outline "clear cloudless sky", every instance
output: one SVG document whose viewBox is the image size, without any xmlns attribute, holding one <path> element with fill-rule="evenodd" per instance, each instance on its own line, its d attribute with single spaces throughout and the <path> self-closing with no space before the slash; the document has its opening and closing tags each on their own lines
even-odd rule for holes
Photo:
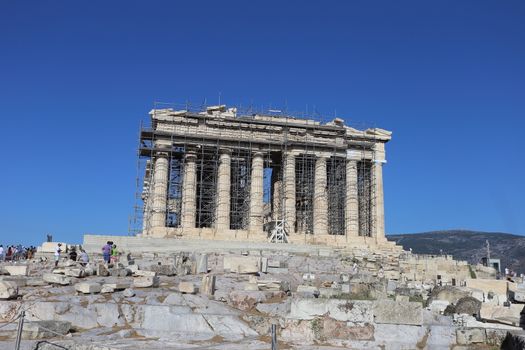
<svg viewBox="0 0 525 350">
<path fill-rule="evenodd" d="M 197 1 L 4 1 L 0 2 L 0 107 L 3 155 L 0 170 L 0 243 L 40 244 L 50 232 L 57 241 L 80 242 L 84 233 L 126 234 L 134 200 L 138 127 L 155 101 L 209 103 L 223 102 L 229 104 L 287 106 L 291 110 L 315 109 L 322 113 L 341 116 L 350 123 L 363 123 L 394 131 L 392 141 L 386 145 L 388 163 L 384 168 L 387 233 L 402 233 L 457 228 L 525 234 L 524 176 L 525 82 L 525 1 L 511 1 Z"/>
</svg>

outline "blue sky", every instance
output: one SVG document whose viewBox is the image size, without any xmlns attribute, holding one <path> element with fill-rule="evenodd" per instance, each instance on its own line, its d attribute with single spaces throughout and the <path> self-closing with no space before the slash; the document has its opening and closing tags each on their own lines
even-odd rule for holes
<svg viewBox="0 0 525 350">
<path fill-rule="evenodd" d="M 523 131 L 525 126 L 525 2 L 521 1 L 270 1 L 208 2 L 142 1 L 4 1 L 0 2 L 0 105 L 3 152 L 1 172 L 0 243 L 40 243 L 48 232 L 61 241 L 80 242 L 83 233 L 126 234 L 134 200 L 138 125 L 156 101 L 218 103 L 219 93 L 223 103 L 285 106 L 292 110 L 315 109 L 330 116 L 336 113 L 355 125 L 367 124 L 393 130 L 393 139 L 387 146 L 388 163 L 384 168 L 387 233 L 397 233 L 458 228 L 525 234 Z"/>
</svg>

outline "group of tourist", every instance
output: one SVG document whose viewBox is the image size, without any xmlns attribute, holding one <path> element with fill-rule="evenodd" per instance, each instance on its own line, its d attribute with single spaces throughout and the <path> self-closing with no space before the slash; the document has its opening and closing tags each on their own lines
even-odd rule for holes
<svg viewBox="0 0 525 350">
<path fill-rule="evenodd" d="M 102 248 L 103 257 L 105 262 L 109 264 L 110 263 L 116 263 L 118 260 L 119 252 L 118 252 L 116 244 L 115 244 L 111 241 L 107 241 L 107 242 Z"/>
<path fill-rule="evenodd" d="M 63 256 L 67 257 L 69 260 L 76 261 L 80 262 L 81 265 L 86 266 L 89 262 L 89 257 L 86 251 L 81 247 L 79 248 L 79 252 L 77 252 L 77 248 L 75 246 L 71 246 L 67 254 L 61 254 L 64 252 L 62 247 L 62 243 L 58 243 L 55 249 L 54 255 L 55 261 L 55 267 L 57 267 L 60 260 Z"/>
<path fill-rule="evenodd" d="M 509 281 L 514 282 L 514 280 L 517 276 L 518 278 L 518 273 L 512 270 L 507 267 L 505 269 L 505 278 Z M 522 279 L 525 277 L 523 273 L 519 274 L 519 275 Z"/>
<path fill-rule="evenodd" d="M 9 245 L 5 247 L 0 243 L 0 262 L 7 261 L 16 261 L 33 259 L 37 250 L 35 246 L 24 247 L 20 244 L 16 245 Z M 89 262 L 89 257 L 86 251 L 81 247 L 72 246 L 64 247 L 62 243 L 58 243 L 55 248 L 54 255 L 55 267 L 57 267 L 60 260 L 64 258 L 71 260 L 80 262 L 81 265 L 86 266 Z M 106 245 L 102 248 L 103 255 L 105 263 L 116 263 L 120 254 L 117 249 L 117 246 L 112 241 L 108 241 Z"/>
<path fill-rule="evenodd" d="M 0 243 L 0 261 L 16 261 L 28 259 L 32 259 L 36 251 L 36 247 L 33 246 L 25 247 L 20 244 L 15 246 L 16 245 L 10 245 L 5 247 Z"/>
</svg>

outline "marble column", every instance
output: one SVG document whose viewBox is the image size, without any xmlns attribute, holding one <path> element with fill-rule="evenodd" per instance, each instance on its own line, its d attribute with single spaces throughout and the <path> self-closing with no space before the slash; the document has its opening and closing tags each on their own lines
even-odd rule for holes
<svg viewBox="0 0 525 350">
<path fill-rule="evenodd" d="M 153 186 L 151 208 L 152 213 L 151 216 L 151 221 L 150 228 L 166 227 L 167 194 L 168 178 L 168 169 L 169 163 L 167 153 L 157 153 L 155 161 L 153 179 Z"/>
<path fill-rule="evenodd" d="M 263 154 L 258 152 L 252 156 L 251 174 L 250 195 L 250 205 L 249 228 L 250 233 L 263 233 L 263 187 L 264 165 Z"/>
<path fill-rule="evenodd" d="M 373 204 L 374 210 L 375 236 L 377 241 L 385 240 L 384 207 L 383 177 L 382 172 L 383 162 L 375 160 L 373 167 L 374 189 L 374 195 Z"/>
<path fill-rule="evenodd" d="M 282 203 L 283 199 L 281 193 L 283 190 L 282 186 L 282 182 L 279 174 L 282 168 L 280 167 L 273 167 L 272 170 L 271 184 L 272 188 L 272 220 L 279 220 L 283 219 L 282 207 Z"/>
<path fill-rule="evenodd" d="M 284 218 L 286 223 L 285 228 L 288 234 L 295 234 L 296 210 L 296 187 L 295 164 L 295 155 L 290 152 L 287 154 L 285 154 L 284 175 L 283 182 L 284 180 Z"/>
<path fill-rule="evenodd" d="M 346 177 L 345 220 L 345 233 L 347 237 L 355 237 L 359 236 L 359 215 L 358 192 L 357 160 L 348 159 L 346 162 Z"/>
<path fill-rule="evenodd" d="M 230 229 L 230 217 L 231 195 L 230 196 L 231 188 L 231 152 L 227 149 L 220 149 L 220 157 L 218 171 L 217 194 L 216 219 L 215 224 L 216 229 L 222 231 Z"/>
<path fill-rule="evenodd" d="M 195 228 L 196 222 L 196 192 L 197 188 L 196 167 L 196 154 L 192 152 L 187 152 L 185 158 L 185 162 L 183 172 L 182 197 L 182 214 L 181 227 L 184 229 L 190 229 Z"/>
<path fill-rule="evenodd" d="M 327 186 L 327 172 L 326 157 L 318 156 L 315 163 L 314 197 L 313 208 L 313 230 L 314 234 L 321 235 L 328 233 L 328 209 Z"/>
<path fill-rule="evenodd" d="M 376 241 L 379 242 L 386 240 L 385 235 L 384 201 L 383 181 L 382 168 L 384 163 L 386 163 L 385 156 L 385 147 L 384 143 L 376 143 L 374 147 L 374 158 L 372 171 L 374 191 L 373 201 L 374 227 L 374 236 L 376 237 Z"/>
</svg>

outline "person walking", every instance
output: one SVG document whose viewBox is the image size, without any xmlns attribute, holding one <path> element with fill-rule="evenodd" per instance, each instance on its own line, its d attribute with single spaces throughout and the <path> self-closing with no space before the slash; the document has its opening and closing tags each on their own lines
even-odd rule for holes
<svg viewBox="0 0 525 350">
<path fill-rule="evenodd" d="M 55 249 L 54 257 L 55 259 L 55 267 L 58 267 L 58 263 L 60 259 L 60 257 L 62 250 L 62 244 L 60 243 L 58 243 Z"/>
<path fill-rule="evenodd" d="M 5 254 L 3 245 L 0 244 L 0 262 L 4 261 L 5 257 Z"/>
<path fill-rule="evenodd" d="M 103 257 L 105 262 L 108 263 L 110 263 L 110 258 L 112 246 L 112 242 L 108 241 L 102 248 Z"/>
</svg>

